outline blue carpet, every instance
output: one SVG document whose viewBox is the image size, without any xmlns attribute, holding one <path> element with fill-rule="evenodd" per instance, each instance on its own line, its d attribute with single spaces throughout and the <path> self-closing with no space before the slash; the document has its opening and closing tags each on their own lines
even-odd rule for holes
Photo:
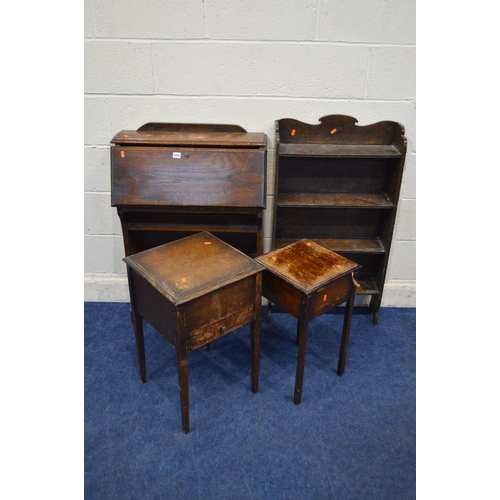
<svg viewBox="0 0 500 500">
<path fill-rule="evenodd" d="M 310 323 L 302 401 L 298 407 L 292 403 L 297 349 L 295 343 L 296 321 L 286 314 L 273 313 L 271 325 L 262 321 L 261 360 L 259 392 L 253 395 L 250 388 L 249 324 L 213 342 L 209 353 L 200 348 L 189 353 L 190 434 L 182 433 L 175 350 L 145 322 L 145 335 L 148 382 L 142 385 L 139 376 L 128 303 L 85 303 L 85 495 L 87 500 L 124 499 L 276 499 L 407 500 L 416 497 L 416 415 L 415 374 L 416 310 L 412 308 L 381 308 L 378 327 L 372 326 L 370 315 L 354 314 L 345 373 L 340 379 L 336 371 L 343 316 L 339 314 L 324 315 Z"/>
</svg>

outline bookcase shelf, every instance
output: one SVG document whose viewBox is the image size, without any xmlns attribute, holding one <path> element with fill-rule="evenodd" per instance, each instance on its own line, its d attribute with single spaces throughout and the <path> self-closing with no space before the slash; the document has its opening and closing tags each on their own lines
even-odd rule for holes
<svg viewBox="0 0 500 500">
<path fill-rule="evenodd" d="M 384 254 L 386 251 L 382 242 L 378 239 L 337 239 L 313 238 L 316 242 L 338 253 L 351 252 L 373 254 Z M 280 238 L 275 240 L 275 247 L 280 248 L 288 245 L 296 241 L 299 238 Z"/>
<path fill-rule="evenodd" d="M 326 208 L 344 207 L 361 208 L 387 208 L 392 209 L 394 205 L 385 194 L 367 194 L 363 193 L 349 194 L 323 193 L 279 193 L 277 203 L 277 205 L 285 207 L 288 206 Z"/>
<path fill-rule="evenodd" d="M 305 144 L 300 143 L 296 144 L 282 144 L 281 156 L 317 156 L 340 157 L 350 158 L 361 157 L 382 158 L 393 157 L 400 158 L 402 153 L 392 145 L 354 145 L 332 144 L 323 144 L 319 143 L 311 144 Z"/>
</svg>

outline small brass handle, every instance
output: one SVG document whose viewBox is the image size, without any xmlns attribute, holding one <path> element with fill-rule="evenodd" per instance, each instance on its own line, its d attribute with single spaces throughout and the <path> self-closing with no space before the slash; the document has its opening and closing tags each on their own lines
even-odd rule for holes
<svg viewBox="0 0 500 500">
<path fill-rule="evenodd" d="M 220 329 L 220 330 L 223 334 L 227 329 L 227 327 L 225 326 L 221 326 Z"/>
</svg>

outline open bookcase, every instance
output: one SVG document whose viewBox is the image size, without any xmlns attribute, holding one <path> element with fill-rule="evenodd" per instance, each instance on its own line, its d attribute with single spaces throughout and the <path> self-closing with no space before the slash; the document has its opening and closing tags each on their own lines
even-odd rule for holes
<svg viewBox="0 0 500 500">
<path fill-rule="evenodd" d="M 373 316 L 373 323 L 377 324 L 394 229 L 406 151 L 406 140 L 403 126 L 397 122 L 385 121 L 365 126 L 358 126 L 355 118 L 343 115 L 330 115 L 321 118 L 316 126 L 293 119 L 281 119 L 276 121 L 276 161 L 274 193 L 272 248 L 277 249 L 303 238 L 309 238 L 363 266 L 359 272 L 357 294 L 370 295 L 369 306 Z"/>
</svg>

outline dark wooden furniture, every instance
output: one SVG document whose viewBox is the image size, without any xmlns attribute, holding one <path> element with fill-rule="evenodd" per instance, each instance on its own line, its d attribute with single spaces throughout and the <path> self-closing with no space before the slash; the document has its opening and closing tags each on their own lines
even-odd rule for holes
<svg viewBox="0 0 500 500">
<path fill-rule="evenodd" d="M 124 258 L 128 271 L 132 316 L 141 378 L 143 382 L 147 381 L 142 318 L 147 321 L 176 349 L 177 357 L 183 431 L 189 433 L 188 352 L 212 341 L 246 324 L 251 323 L 252 392 L 257 392 L 258 386 L 260 347 L 261 283 L 262 266 L 251 258 L 207 232 L 202 232 Z"/>
<path fill-rule="evenodd" d="M 272 249 L 280 248 L 302 238 L 310 238 L 330 249 L 362 265 L 357 294 L 370 296 L 370 309 L 373 315 L 373 323 L 377 325 L 394 228 L 406 151 L 406 142 L 403 125 L 392 121 L 386 121 L 359 127 L 355 118 L 342 115 L 331 115 L 320 118 L 320 124 L 312 125 L 292 119 L 281 119 L 276 121 L 276 171 L 273 216 Z"/>
<path fill-rule="evenodd" d="M 361 266 L 322 246 L 308 239 L 304 239 L 256 258 L 265 268 L 262 274 L 262 292 L 265 297 L 298 320 L 297 331 L 298 354 L 294 395 L 294 403 L 299 405 L 301 401 L 309 321 L 345 302 L 346 304 L 337 373 L 340 377 L 344 374 L 352 314 L 356 282 L 355 275 Z"/>
<path fill-rule="evenodd" d="M 234 125 L 147 123 L 135 131 L 123 130 L 113 137 L 111 151 L 111 205 L 117 208 L 121 223 L 126 256 L 199 232 L 208 231 L 248 255 L 253 256 L 262 254 L 262 215 L 266 198 L 266 171 L 267 137 L 262 133 L 248 133 L 241 127 Z"/>
</svg>

